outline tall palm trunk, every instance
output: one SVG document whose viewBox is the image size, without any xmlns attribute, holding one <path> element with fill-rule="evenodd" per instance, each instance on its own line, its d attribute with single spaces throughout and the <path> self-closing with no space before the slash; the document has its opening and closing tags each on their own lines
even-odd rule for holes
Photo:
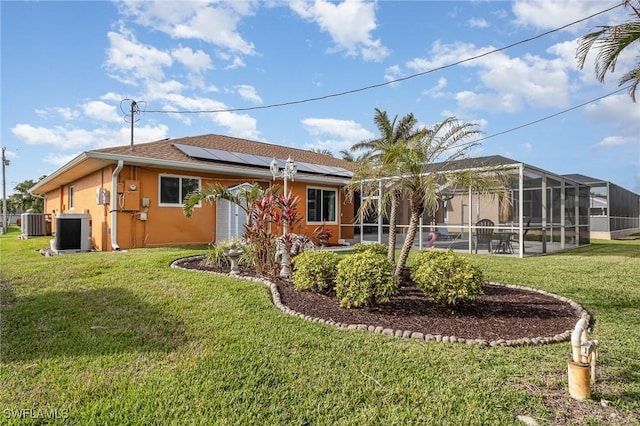
<svg viewBox="0 0 640 426">
<path fill-rule="evenodd" d="M 394 274 L 395 279 L 399 280 L 402 275 L 402 272 L 405 266 L 417 232 L 419 224 L 419 220 L 421 213 L 418 209 L 412 208 L 407 234 L 400 253 Z"/>
<path fill-rule="evenodd" d="M 398 198 L 398 192 L 394 190 L 391 199 L 391 204 L 389 218 L 389 231 L 388 254 L 387 252 L 388 259 L 394 262 L 395 258 L 396 234 L 397 224 Z"/>
</svg>

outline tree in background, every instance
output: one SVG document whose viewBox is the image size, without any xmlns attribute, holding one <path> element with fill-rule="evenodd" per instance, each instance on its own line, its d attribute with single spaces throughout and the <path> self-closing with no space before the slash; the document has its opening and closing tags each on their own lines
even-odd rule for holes
<svg viewBox="0 0 640 426">
<path fill-rule="evenodd" d="M 15 193 L 8 197 L 7 202 L 7 211 L 11 213 L 12 209 L 14 213 L 18 211 L 26 212 L 26 211 L 30 210 L 35 213 L 44 213 L 44 199 L 40 196 L 29 193 L 29 189 L 33 187 L 37 183 L 32 180 L 27 180 L 20 183 L 14 187 Z M 45 176 L 41 176 L 38 181 L 42 180 Z M 13 207 L 8 207 L 10 203 Z"/>
<path fill-rule="evenodd" d="M 578 40 L 577 56 L 579 69 L 583 68 L 588 54 L 593 48 L 598 50 L 595 59 L 595 72 L 597 80 L 603 83 L 607 72 L 614 72 L 617 61 L 622 53 L 633 44 L 637 46 L 640 39 L 640 0 L 624 0 L 623 3 L 626 8 L 631 9 L 632 21 L 612 26 L 600 26 L 598 30 L 583 36 Z M 628 92 L 632 100 L 636 101 L 635 93 L 640 82 L 640 56 L 636 56 L 637 61 L 633 69 L 621 76 L 618 82 L 619 87 L 630 83 Z"/>
<path fill-rule="evenodd" d="M 309 151 L 313 152 L 318 153 L 325 155 L 327 155 L 333 157 L 333 152 L 332 154 L 331 150 L 324 148 L 313 148 Z"/>
</svg>

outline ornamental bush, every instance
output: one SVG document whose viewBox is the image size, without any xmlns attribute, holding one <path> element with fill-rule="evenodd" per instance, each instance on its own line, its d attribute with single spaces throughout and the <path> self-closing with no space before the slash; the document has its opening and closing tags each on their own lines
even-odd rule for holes
<svg viewBox="0 0 640 426">
<path fill-rule="evenodd" d="M 392 275 L 393 265 L 386 256 L 368 250 L 343 257 L 338 264 L 336 279 L 336 294 L 340 301 L 340 305 L 345 308 L 367 306 L 387 302 L 391 296 L 397 293 L 398 287 Z"/>
<path fill-rule="evenodd" d="M 325 293 L 329 291 L 333 290 L 339 258 L 336 253 L 326 250 L 307 250 L 296 256 L 293 260 L 294 270 L 292 274 L 294 287 L 299 290 L 319 292 Z"/>
<path fill-rule="evenodd" d="M 210 249 L 205 257 L 200 263 L 204 266 L 210 266 L 222 268 L 230 267 L 230 257 L 227 254 L 232 244 L 235 244 L 238 248 L 242 249 L 242 254 L 238 257 L 238 262 L 240 266 L 248 268 L 254 268 L 256 263 L 254 250 L 253 246 L 238 239 L 233 238 L 228 240 L 218 242 L 210 244 Z"/>
<path fill-rule="evenodd" d="M 388 248 L 385 244 L 377 243 L 369 243 L 365 244 L 361 243 L 356 243 L 353 247 L 353 253 L 360 253 L 365 251 L 369 251 L 387 256 Z"/>
<path fill-rule="evenodd" d="M 205 257 L 201 262 L 203 266 L 226 267 L 230 266 L 230 260 L 227 254 L 225 253 L 229 248 L 232 242 L 231 240 L 228 240 L 210 244 L 210 249 Z"/>
<path fill-rule="evenodd" d="M 483 294 L 482 286 L 484 279 L 482 272 L 467 259 L 454 253 L 450 250 L 444 251 L 431 249 L 419 253 L 415 259 L 413 268 L 411 272 L 411 277 L 417 287 L 423 291 L 425 295 L 431 297 L 440 305 L 455 306 L 461 303 L 474 300 L 479 295 Z"/>
</svg>

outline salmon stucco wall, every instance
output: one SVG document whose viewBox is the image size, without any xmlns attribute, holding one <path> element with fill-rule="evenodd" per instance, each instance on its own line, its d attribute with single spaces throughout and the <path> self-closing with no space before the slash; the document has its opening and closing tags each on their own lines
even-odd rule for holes
<svg viewBox="0 0 640 426">
<path fill-rule="evenodd" d="M 111 167 L 107 167 L 90 174 L 82 178 L 49 192 L 45 196 L 45 213 L 51 214 L 52 220 L 52 233 L 56 232 L 56 226 L 55 216 L 59 213 L 87 213 L 91 216 L 92 232 L 91 236 L 92 242 L 92 248 L 99 250 L 108 250 L 108 206 L 97 204 L 96 189 L 103 186 L 107 188 L 110 183 Z"/>
<path fill-rule="evenodd" d="M 214 182 L 230 187 L 247 183 L 258 183 L 265 188 L 273 184 L 283 185 L 281 181 L 243 179 L 236 177 L 188 172 L 179 172 L 167 169 L 124 166 L 118 175 L 116 194 L 112 193 L 112 175 L 116 165 L 110 165 L 73 182 L 46 193 L 45 211 L 54 217 L 58 213 L 90 213 L 92 222 L 92 241 L 94 249 L 105 251 L 112 249 L 115 242 L 120 249 L 177 245 L 205 244 L 216 241 L 216 206 L 204 202 L 195 208 L 191 218 L 185 216 L 181 205 L 163 205 L 160 201 L 160 176 L 198 178 L 202 188 Z M 353 205 L 345 202 L 338 185 L 312 184 L 316 188 L 334 189 L 338 192 L 337 221 L 325 224 L 332 232 L 331 242 L 336 243 L 339 238 L 350 238 L 353 234 L 353 227 L 340 227 L 340 222 L 351 223 L 353 216 Z M 300 198 L 298 212 L 302 220 L 292 231 L 310 235 L 319 223 L 306 223 L 306 194 L 309 183 L 295 181 L 289 183 L 289 189 Z M 112 213 L 115 209 L 117 217 L 116 241 L 112 241 Z M 104 202 L 99 204 L 98 190 L 103 190 Z M 71 189 L 73 190 L 73 206 L 69 205 Z M 115 194 L 116 205 L 112 206 Z M 55 232 L 55 218 L 52 231 Z"/>
<path fill-rule="evenodd" d="M 118 204 L 117 243 L 122 248 L 133 248 L 190 244 L 204 244 L 214 241 L 215 235 L 215 207 L 204 203 L 200 207 L 196 207 L 191 218 L 185 216 L 181 205 L 161 205 L 159 180 L 162 175 L 174 177 L 201 178 L 201 176 L 193 173 L 177 173 L 173 170 L 126 167 L 119 173 L 117 196 Z"/>
</svg>

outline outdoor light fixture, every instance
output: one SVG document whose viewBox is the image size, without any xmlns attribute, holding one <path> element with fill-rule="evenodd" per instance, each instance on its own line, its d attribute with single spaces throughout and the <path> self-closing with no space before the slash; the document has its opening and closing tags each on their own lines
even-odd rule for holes
<svg viewBox="0 0 640 426">
<path fill-rule="evenodd" d="M 297 171 L 297 166 L 293 159 L 289 156 L 285 163 L 285 167 L 281 170 L 279 168 L 275 157 L 270 164 L 270 170 L 274 180 L 277 178 L 282 178 L 284 183 L 284 193 L 286 197 L 288 194 L 288 182 L 289 180 L 293 181 Z M 283 221 L 283 234 L 285 246 L 283 253 L 282 252 L 280 277 L 288 278 L 290 274 L 290 265 L 288 248 L 286 243 L 287 229 L 288 223 Z"/>
</svg>

